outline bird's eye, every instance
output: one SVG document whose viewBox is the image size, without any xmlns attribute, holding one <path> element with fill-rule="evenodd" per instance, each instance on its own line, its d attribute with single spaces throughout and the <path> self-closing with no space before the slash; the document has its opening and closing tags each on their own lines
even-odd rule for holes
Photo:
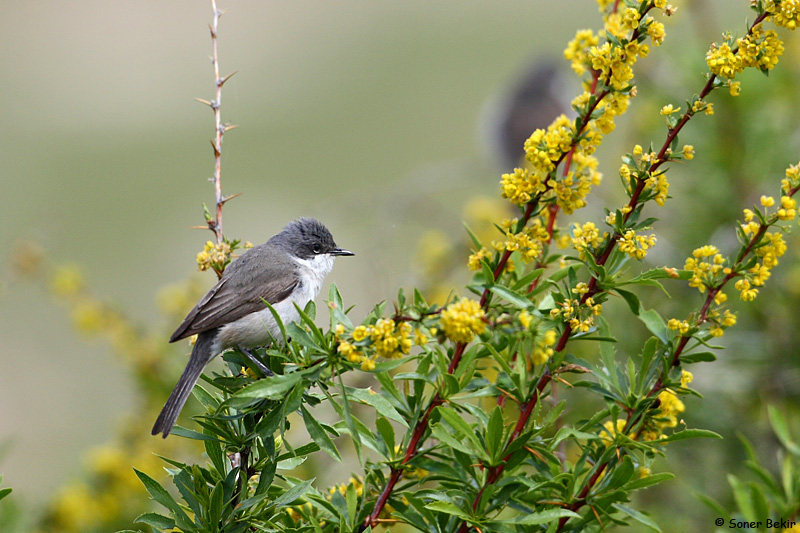
<svg viewBox="0 0 800 533">
<path fill-rule="evenodd" d="M 319 254 L 321 251 L 321 247 L 319 244 L 315 243 L 314 245 L 313 243 L 312 249 L 315 254 Z"/>
</svg>

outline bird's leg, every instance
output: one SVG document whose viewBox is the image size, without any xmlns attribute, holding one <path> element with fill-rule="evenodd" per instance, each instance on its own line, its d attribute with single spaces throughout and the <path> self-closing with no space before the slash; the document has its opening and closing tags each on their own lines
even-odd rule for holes
<svg viewBox="0 0 800 533">
<path fill-rule="evenodd" d="M 241 352 L 252 362 L 258 367 L 265 376 L 270 377 L 275 375 L 270 369 L 257 359 L 256 360 L 255 356 L 242 346 L 237 346 L 237 349 Z"/>
</svg>

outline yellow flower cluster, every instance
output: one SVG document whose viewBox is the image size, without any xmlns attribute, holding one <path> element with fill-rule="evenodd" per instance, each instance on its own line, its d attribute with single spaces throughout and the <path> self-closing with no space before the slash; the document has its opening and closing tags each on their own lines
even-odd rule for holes
<svg viewBox="0 0 800 533">
<path fill-rule="evenodd" d="M 567 47 L 564 51 L 564 57 L 569 61 L 574 72 L 580 76 L 586 72 L 588 61 L 588 50 L 593 47 L 597 46 L 599 39 L 592 30 L 585 29 L 583 30 L 578 30 L 574 39 L 568 43 Z"/>
<path fill-rule="evenodd" d="M 741 298 L 746 301 L 752 301 L 756 296 L 758 291 L 755 287 L 763 286 L 766 281 L 770 276 L 770 272 L 778 263 L 778 258 L 785 254 L 787 248 L 785 242 L 781 233 L 773 232 L 766 232 L 763 237 L 759 246 L 754 252 L 756 256 L 760 258 L 760 263 L 757 262 L 753 267 L 749 269 L 744 278 L 737 281 L 735 286 L 740 292 Z M 746 235 L 750 235 L 753 231 L 752 223 L 743 227 Z"/>
<path fill-rule="evenodd" d="M 580 332 L 588 332 L 594 324 L 594 316 L 599 316 L 602 311 L 602 304 L 596 304 L 593 298 L 589 297 L 581 304 L 580 298 L 589 290 L 585 283 L 580 283 L 571 291 L 579 296 L 578 298 L 568 298 L 563 301 L 556 304 L 556 307 L 550 310 L 550 317 L 554 319 L 560 319 L 569 324 L 573 331 Z"/>
<path fill-rule="evenodd" d="M 634 230 L 628 230 L 621 237 L 618 243 L 619 250 L 625 253 L 629 256 L 635 259 L 640 260 L 644 259 L 648 250 L 654 246 L 657 238 L 652 234 L 648 236 L 642 235 L 637 235 Z"/>
<path fill-rule="evenodd" d="M 551 238 L 542 222 L 540 218 L 535 218 L 530 221 L 530 225 L 526 226 L 523 230 L 518 233 L 514 233 L 512 229 L 516 227 L 519 220 L 515 218 L 510 220 L 507 219 L 502 222 L 501 226 L 506 232 L 504 241 L 494 241 L 492 244 L 495 249 L 499 251 L 507 250 L 512 252 L 516 251 L 520 252 L 522 261 L 528 263 L 535 259 L 541 254 L 544 244 Z M 481 265 L 478 263 L 478 270 Z"/>
<path fill-rule="evenodd" d="M 626 29 L 631 30 L 637 29 L 639 25 L 640 15 L 638 9 L 631 7 L 627 7 L 622 13 L 622 24 Z"/>
<path fill-rule="evenodd" d="M 468 261 L 468 269 L 472 271 L 476 271 L 481 270 L 482 266 L 482 260 L 490 256 L 490 252 L 484 247 L 470 255 Z"/>
<path fill-rule="evenodd" d="M 336 486 L 333 486 L 328 489 L 329 494 L 328 499 L 330 500 L 332 496 L 338 492 L 342 496 L 346 496 L 347 490 L 351 484 L 354 488 L 357 496 L 361 497 L 363 493 L 363 482 L 358 478 L 354 476 L 351 476 L 346 484 L 342 483 Z"/>
<path fill-rule="evenodd" d="M 534 169 L 546 175 L 555 168 L 555 162 L 571 149 L 574 130 L 572 122 L 567 116 L 562 114 L 553 121 L 547 130 L 538 129 L 524 142 L 524 148 L 527 160 L 532 164 Z"/>
<path fill-rule="evenodd" d="M 717 280 L 717 278 L 724 270 L 725 258 L 721 255 L 716 247 L 712 245 L 706 245 L 696 249 L 692 253 L 692 257 L 687 258 L 685 262 L 684 269 L 693 271 L 690 279 L 689 286 L 698 288 L 699 292 L 704 293 L 708 287 L 713 286 Z"/>
<path fill-rule="evenodd" d="M 800 0 L 768 0 L 765 6 L 765 10 L 772 14 L 772 19 L 777 26 L 783 27 L 792 30 L 796 29 L 800 21 Z"/>
<path fill-rule="evenodd" d="M 502 190 L 502 197 L 508 199 L 513 203 L 520 206 L 527 204 L 533 197 L 546 191 L 545 182 L 548 175 L 540 171 L 516 168 L 513 173 L 503 174 L 500 182 Z"/>
<path fill-rule="evenodd" d="M 552 346 L 556 342 L 557 338 L 556 330 L 551 329 L 538 337 L 530 356 L 531 363 L 535 365 L 540 365 L 546 363 L 551 358 L 554 353 Z"/>
<path fill-rule="evenodd" d="M 785 177 L 782 181 L 782 190 L 784 194 L 790 194 L 790 191 L 800 186 L 800 162 L 796 165 L 791 165 L 786 169 L 785 173 Z"/>
<path fill-rule="evenodd" d="M 663 23 L 657 21 L 653 21 L 648 25 L 647 32 L 649 37 L 654 45 L 658 46 L 662 44 L 664 40 L 665 36 L 665 28 Z"/>
<path fill-rule="evenodd" d="M 659 432 L 666 428 L 672 428 L 677 426 L 678 422 L 678 416 L 685 411 L 685 406 L 675 393 L 668 389 L 660 393 L 658 397 L 659 405 L 659 417 L 653 420 L 653 425 Z M 662 438 L 663 434 L 654 437 L 653 433 L 643 434 L 644 440 L 654 440 L 658 438 Z"/>
<path fill-rule="evenodd" d="M 198 253 L 196 259 L 200 271 L 204 271 L 212 269 L 220 273 L 231 254 L 231 248 L 228 242 L 224 242 L 216 244 L 211 241 L 207 241 L 202 252 Z"/>
<path fill-rule="evenodd" d="M 614 442 L 617 435 L 622 434 L 626 425 L 626 420 L 622 419 L 616 419 L 616 421 L 607 420 L 603 425 L 604 429 L 600 431 L 599 436 L 606 447 L 611 446 Z M 629 437 L 634 438 L 633 433 Z"/>
<path fill-rule="evenodd" d="M 614 45 L 609 42 L 607 42 L 602 45 L 593 47 L 589 49 L 589 57 L 592 69 L 600 72 L 603 80 L 616 90 L 622 90 L 627 88 L 628 83 L 633 77 L 632 65 L 636 62 L 637 54 L 628 54 L 625 49 Z"/>
<path fill-rule="evenodd" d="M 724 334 L 724 330 L 736 324 L 737 319 L 735 314 L 728 309 L 712 308 L 707 312 L 707 317 L 711 324 L 709 331 L 712 336 L 716 337 L 720 337 Z M 721 291 L 714 300 L 719 306 L 722 303 L 718 301 L 722 295 L 722 301 L 724 301 L 728 298 Z"/>
<path fill-rule="evenodd" d="M 713 44 L 706 56 L 706 61 L 712 73 L 719 76 L 731 79 L 748 67 L 754 67 L 766 72 L 774 68 L 783 52 L 784 47 L 776 32 L 772 30 L 764 31 L 760 23 L 754 27 L 750 34 L 737 40 L 736 49 L 732 48 L 730 36 L 726 36 L 726 41 L 720 45 Z"/>
<path fill-rule="evenodd" d="M 474 300 L 466 298 L 462 299 L 449 305 L 442 311 L 440 319 L 440 324 L 445 336 L 453 342 L 463 343 L 467 343 L 473 340 L 476 335 L 480 335 L 486 329 L 486 324 L 483 320 L 485 313 L 478 302 Z"/>
<path fill-rule="evenodd" d="M 660 171 L 655 174 L 649 173 L 647 178 L 645 181 L 646 187 L 654 193 L 654 200 L 658 206 L 662 206 L 664 205 L 668 196 L 669 184 L 664 171 Z M 693 155 L 687 158 L 691 159 Z"/>
<path fill-rule="evenodd" d="M 685 405 L 671 389 L 665 389 L 658 395 L 658 411 L 656 416 L 648 420 L 639 435 L 643 441 L 652 441 L 667 437 L 663 433 L 663 429 L 676 427 L 679 422 L 678 418 L 685 410 Z M 599 435 L 606 447 L 612 445 L 617 435 L 623 434 L 627 422 L 623 419 L 618 419 L 614 421 L 609 420 L 604 423 Z M 693 380 L 692 372 L 682 370 L 680 384 L 683 389 Z M 628 437 L 635 439 L 636 435 L 632 432 Z"/>
<path fill-rule="evenodd" d="M 673 330 L 677 330 L 681 335 L 685 335 L 689 330 L 692 326 L 686 321 L 680 321 L 674 318 L 673 318 L 668 321 L 667 325 L 669 329 Z"/>
<path fill-rule="evenodd" d="M 594 185 L 598 185 L 602 179 L 602 175 L 596 171 L 597 165 L 597 159 L 577 150 L 573 156 L 574 170 L 569 172 L 566 177 L 559 179 L 552 179 L 547 183 L 552 188 L 556 198 L 556 203 L 561 207 L 565 214 L 571 214 L 576 210 L 586 206 L 586 198 Z M 601 137 L 598 133 L 593 141 L 599 145 Z M 587 128 L 587 132 L 591 132 L 593 127 L 591 123 Z"/>
<path fill-rule="evenodd" d="M 580 259 L 585 259 L 587 254 L 592 254 L 608 235 L 607 231 L 601 235 L 599 230 L 593 222 L 588 222 L 580 226 L 576 223 L 572 230 L 572 236 L 571 243 L 574 249 L 578 251 Z"/>
<path fill-rule="evenodd" d="M 353 329 L 351 334 L 352 342 L 348 340 L 340 340 L 337 351 L 345 357 L 350 363 L 361 364 L 362 370 L 367 371 L 375 370 L 375 359 L 379 356 L 389 359 L 401 358 L 409 353 L 413 343 L 411 336 L 414 328 L 407 322 L 403 321 L 398 324 L 392 319 L 381 318 L 377 320 L 375 324 L 366 326 L 360 325 Z M 358 348 L 370 347 L 374 353 L 371 357 Z M 342 335 L 344 331 L 337 326 L 337 336 Z M 421 345 L 428 341 L 417 335 Z"/>
</svg>

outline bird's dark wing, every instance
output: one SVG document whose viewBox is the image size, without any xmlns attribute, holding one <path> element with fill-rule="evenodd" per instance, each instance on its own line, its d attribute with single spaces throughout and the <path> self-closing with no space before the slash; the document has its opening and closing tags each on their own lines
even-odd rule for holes
<svg viewBox="0 0 800 533">
<path fill-rule="evenodd" d="M 219 282 L 211 289 L 189 313 L 170 339 L 170 343 L 213 328 L 233 322 L 251 313 L 265 309 L 264 301 L 274 305 L 288 297 L 296 287 L 299 281 L 296 272 L 296 266 L 285 254 L 261 244 L 249 250 L 228 266 Z"/>
</svg>

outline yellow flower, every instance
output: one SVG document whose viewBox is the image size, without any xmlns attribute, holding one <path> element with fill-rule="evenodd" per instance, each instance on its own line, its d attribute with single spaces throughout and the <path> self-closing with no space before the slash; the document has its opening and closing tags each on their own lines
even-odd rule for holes
<svg viewBox="0 0 800 533">
<path fill-rule="evenodd" d="M 71 296 L 83 289 L 84 285 L 83 275 L 76 266 L 69 265 L 59 267 L 55 272 L 50 283 L 50 287 L 53 293 L 59 296 Z"/>
<path fill-rule="evenodd" d="M 557 334 L 555 329 L 549 330 L 538 338 L 531 355 L 531 361 L 534 365 L 546 363 L 552 356 L 554 352 L 553 348 L 551 346 L 556 342 Z"/>
<path fill-rule="evenodd" d="M 686 160 L 690 160 L 694 158 L 694 147 L 691 145 L 684 145 L 682 152 L 683 156 Z"/>
<path fill-rule="evenodd" d="M 638 28 L 640 15 L 637 9 L 628 7 L 623 13 L 622 21 L 625 26 L 629 29 L 634 29 Z"/>
<path fill-rule="evenodd" d="M 482 266 L 482 260 L 488 257 L 491 253 L 484 247 L 472 254 L 471 254 L 468 260 L 468 269 L 472 271 L 476 271 L 481 270 Z"/>
<path fill-rule="evenodd" d="M 772 19 L 777 26 L 783 27 L 792 30 L 796 29 L 800 20 L 800 1 L 796 0 L 769 0 L 765 6 L 765 10 L 773 14 Z"/>
<path fill-rule="evenodd" d="M 617 435 L 623 433 L 627 422 L 623 419 L 618 419 L 615 421 L 608 420 L 602 425 L 605 429 L 600 431 L 599 435 L 604 444 L 608 447 L 608 446 L 612 445 Z"/>
<path fill-rule="evenodd" d="M 676 108 L 674 108 L 672 104 L 668 104 L 668 105 L 663 106 L 660 111 L 661 116 L 667 116 L 671 114 L 676 113 L 680 111 L 680 107 Z"/>
<path fill-rule="evenodd" d="M 709 68 L 713 74 L 723 77 L 731 79 L 744 70 L 744 66 L 741 60 L 733 52 L 728 43 L 724 43 L 718 47 L 714 43 L 706 55 L 706 61 Z"/>
<path fill-rule="evenodd" d="M 523 328 L 528 329 L 532 321 L 532 316 L 527 310 L 523 310 L 518 316 L 518 319 Z"/>
<path fill-rule="evenodd" d="M 485 330 L 486 324 L 482 321 L 485 313 L 477 301 L 466 298 L 463 298 L 457 302 L 452 303 L 442 311 L 440 319 L 441 326 L 446 337 L 454 342 L 463 343 L 469 343 L 476 335 L 480 335 Z"/>
<path fill-rule="evenodd" d="M 692 382 L 693 380 L 693 374 L 690 372 L 686 370 L 682 370 L 681 374 L 681 378 L 680 381 L 681 387 L 686 388 L 688 384 Z"/>
<path fill-rule="evenodd" d="M 653 44 L 657 46 L 663 43 L 665 36 L 665 31 L 663 23 L 656 21 L 652 21 L 649 25 L 647 31 L 648 35 L 651 39 Z"/>
<path fill-rule="evenodd" d="M 635 230 L 629 230 L 619 239 L 619 249 L 631 257 L 640 260 L 646 256 L 647 250 L 651 248 L 655 245 L 656 239 L 655 235 L 643 236 L 645 235 L 636 235 Z"/>
<path fill-rule="evenodd" d="M 741 88 L 741 83 L 739 82 L 729 82 L 729 91 L 732 97 L 733 96 L 737 96 L 740 94 Z"/>
<path fill-rule="evenodd" d="M 364 325 L 360 325 L 353 329 L 352 336 L 354 341 L 359 342 L 366 338 L 367 334 L 367 329 Z"/>
<path fill-rule="evenodd" d="M 428 337 L 417 327 L 414 331 L 415 334 L 414 343 L 419 346 L 425 346 L 428 341 Z"/>
<path fill-rule="evenodd" d="M 563 54 L 566 59 L 571 62 L 571 66 L 574 72 L 580 76 L 586 71 L 588 60 L 588 50 L 592 47 L 598 45 L 599 39 L 592 30 L 578 30 L 574 39 L 570 41 Z"/>
</svg>

